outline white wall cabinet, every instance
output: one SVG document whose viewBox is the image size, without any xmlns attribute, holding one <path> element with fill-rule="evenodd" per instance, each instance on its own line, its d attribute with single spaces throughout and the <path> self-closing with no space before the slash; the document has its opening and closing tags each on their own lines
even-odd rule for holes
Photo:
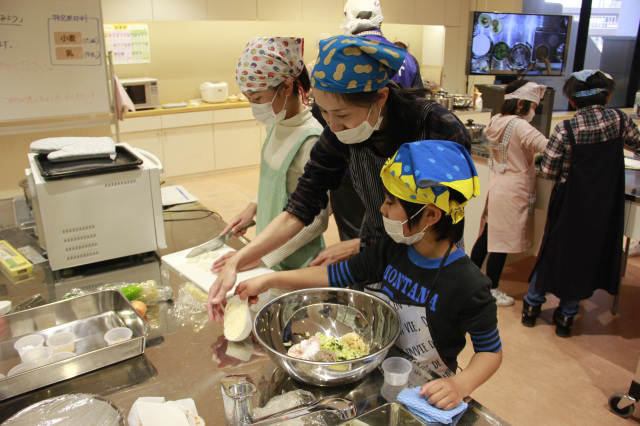
<svg viewBox="0 0 640 426">
<path fill-rule="evenodd" d="M 164 170 L 167 177 L 172 177 L 213 171 L 215 169 L 213 127 L 212 125 L 199 125 L 197 126 L 181 127 L 171 128 L 163 131 Z"/>
<path fill-rule="evenodd" d="M 222 123 L 214 125 L 213 129 L 214 133 L 215 149 L 215 170 L 221 170 L 255 165 L 260 163 L 260 126 L 257 122 L 243 121 L 238 122 Z"/>
<path fill-rule="evenodd" d="M 121 141 L 150 152 L 161 160 L 167 177 L 172 177 L 211 172 L 221 170 L 258 165 L 260 161 L 261 140 L 264 138 L 262 128 L 253 118 L 250 107 L 210 111 L 199 111 L 143 117 L 128 118 L 120 123 Z"/>
</svg>

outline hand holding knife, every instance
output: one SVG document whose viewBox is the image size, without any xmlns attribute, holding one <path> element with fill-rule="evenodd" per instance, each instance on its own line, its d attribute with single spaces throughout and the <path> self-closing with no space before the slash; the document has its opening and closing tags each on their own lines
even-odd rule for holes
<svg viewBox="0 0 640 426">
<path fill-rule="evenodd" d="M 215 250 L 223 246 L 229 238 L 231 238 L 235 233 L 231 231 L 226 234 L 215 238 L 196 247 L 191 250 L 186 256 L 186 258 L 191 258 L 199 255 L 206 252 Z M 252 221 L 235 232 L 243 230 L 256 225 L 256 221 Z"/>
</svg>

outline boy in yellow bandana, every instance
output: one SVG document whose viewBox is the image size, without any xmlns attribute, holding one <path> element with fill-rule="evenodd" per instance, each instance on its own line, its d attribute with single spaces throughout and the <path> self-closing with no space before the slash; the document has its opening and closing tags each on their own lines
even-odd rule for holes
<svg viewBox="0 0 640 426">
<path fill-rule="evenodd" d="M 405 330 L 395 343 L 406 356 L 430 371 L 438 378 L 423 385 L 419 393 L 437 408 L 448 410 L 458 407 L 464 398 L 491 376 L 502 362 L 501 343 L 497 327 L 497 311 L 495 300 L 489 291 L 490 281 L 454 243 L 461 238 L 464 228 L 464 207 L 469 199 L 479 195 L 479 182 L 473 162 L 463 146 L 454 142 L 429 140 L 404 144 L 383 166 L 381 176 L 386 193 L 381 210 L 387 235 L 374 246 L 367 247 L 359 254 L 342 263 L 265 275 L 240 283 L 236 291 L 243 299 L 254 297 L 271 287 L 289 290 L 316 287 L 350 287 L 366 291 L 394 304 Z M 471 337 L 475 353 L 465 370 L 457 374 L 457 357 L 464 347 L 467 331 Z M 379 283 L 370 286 L 363 283 Z"/>
</svg>

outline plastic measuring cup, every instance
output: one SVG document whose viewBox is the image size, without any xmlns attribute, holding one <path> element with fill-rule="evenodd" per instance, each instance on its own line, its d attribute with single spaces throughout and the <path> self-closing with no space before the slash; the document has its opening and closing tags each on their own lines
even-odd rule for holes
<svg viewBox="0 0 640 426">
<path fill-rule="evenodd" d="M 75 334 L 71 332 L 60 332 L 52 335 L 46 340 L 46 345 L 52 349 L 54 354 L 62 352 L 75 352 Z"/>
<path fill-rule="evenodd" d="M 105 333 L 104 338 L 108 345 L 112 345 L 131 338 L 132 336 L 132 330 L 126 327 L 119 327 L 112 329 Z"/>
<path fill-rule="evenodd" d="M 409 376 L 412 370 L 412 365 L 410 361 L 400 357 L 391 357 L 382 362 L 382 366 L 385 382 L 393 386 L 400 386 L 405 385 L 408 381 Z"/>
</svg>

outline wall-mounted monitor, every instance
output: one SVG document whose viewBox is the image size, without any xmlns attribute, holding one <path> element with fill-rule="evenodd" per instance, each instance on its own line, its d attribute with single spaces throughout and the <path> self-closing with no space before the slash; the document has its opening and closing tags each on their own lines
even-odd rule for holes
<svg viewBox="0 0 640 426">
<path fill-rule="evenodd" d="M 543 15 L 483 12 L 472 12 L 470 36 L 467 60 L 467 75 L 528 75 L 563 76 L 566 72 L 566 61 L 572 17 L 563 15 Z"/>
</svg>

